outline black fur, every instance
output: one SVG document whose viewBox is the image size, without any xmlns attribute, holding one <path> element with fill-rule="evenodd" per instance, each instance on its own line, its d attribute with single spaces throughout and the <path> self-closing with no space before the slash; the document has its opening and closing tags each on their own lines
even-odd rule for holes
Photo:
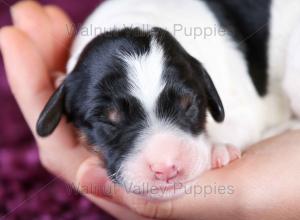
<svg viewBox="0 0 300 220">
<path fill-rule="evenodd" d="M 165 69 L 163 75 L 167 83 L 166 87 L 162 92 L 160 96 L 157 111 L 159 117 L 172 121 L 184 130 L 193 134 L 199 134 L 204 129 L 206 116 L 205 111 L 209 108 L 215 120 L 220 122 L 224 120 L 224 109 L 218 95 L 212 98 L 209 94 L 210 91 L 217 91 L 213 86 L 212 82 L 205 82 L 204 80 L 206 72 L 203 66 L 195 59 L 189 55 L 169 32 L 159 28 L 154 28 L 153 31 L 159 43 L 164 48 L 166 61 L 165 64 Z M 186 109 L 182 109 L 180 105 L 180 101 L 182 97 L 190 99 Z M 207 88 L 211 86 L 214 88 Z"/>
<path fill-rule="evenodd" d="M 129 86 L 125 64 L 117 55 L 121 52 L 128 54 L 137 54 L 141 55 L 147 53 L 150 48 L 150 34 L 136 29 L 125 29 L 121 31 L 113 31 L 97 37 L 88 45 L 82 53 L 74 70 L 65 81 L 67 93 L 66 98 L 66 113 L 70 121 L 86 135 L 91 145 L 95 145 L 101 152 L 105 160 L 109 175 L 115 173 L 119 168 L 123 159 L 130 151 L 136 138 L 145 125 L 146 115 L 141 105 L 137 99 L 129 94 Z M 116 108 L 120 113 L 120 122 L 116 124 L 111 123 L 108 119 L 106 113 L 111 108 Z"/>
<path fill-rule="evenodd" d="M 249 73 L 259 95 L 263 96 L 267 93 L 268 81 L 268 73 L 267 75 L 268 61 L 267 56 L 269 32 L 269 27 L 271 0 L 201 0 L 207 3 L 218 19 L 221 25 L 230 32 L 244 53 L 248 64 Z"/>
<path fill-rule="evenodd" d="M 140 133 L 148 126 L 148 116 L 139 100 L 130 94 L 130 85 L 126 65 L 119 54 L 141 55 L 146 54 L 150 51 L 151 40 L 155 40 L 162 46 L 166 59 L 162 77 L 166 82 L 166 86 L 161 93 L 156 104 L 156 113 L 158 118 L 173 123 L 183 130 L 195 135 L 204 131 L 205 126 L 206 110 L 209 109 L 216 120 L 221 122 L 224 118 L 224 112 L 222 104 L 214 87 L 208 75 L 200 63 L 186 52 L 169 32 L 159 28 L 154 28 L 150 31 L 142 31 L 137 28 L 132 29 L 127 28 L 119 31 L 113 31 L 97 37 L 88 44 L 82 53 L 75 68 L 68 76 L 63 84 L 64 94 L 50 102 L 56 104 L 49 112 L 55 112 L 55 106 L 62 106 L 67 117 L 76 127 L 86 135 L 89 143 L 97 148 L 96 150 L 101 152 L 105 161 L 109 175 L 113 174 L 118 170 L 127 154 L 133 150 L 135 142 Z M 37 125 L 39 134 L 52 133 L 47 128 L 48 120 L 40 120 Z M 110 121 L 109 114 L 112 109 L 118 113 L 118 121 Z M 49 106 L 48 104 L 41 115 L 47 114 Z M 119 182 L 118 178 L 112 180 Z"/>
</svg>

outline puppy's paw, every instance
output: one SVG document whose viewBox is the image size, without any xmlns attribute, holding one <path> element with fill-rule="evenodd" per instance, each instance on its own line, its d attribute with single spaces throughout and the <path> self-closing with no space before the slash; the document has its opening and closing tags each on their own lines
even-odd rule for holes
<svg viewBox="0 0 300 220">
<path fill-rule="evenodd" d="M 237 148 L 231 145 L 227 144 L 214 144 L 212 148 L 212 169 L 215 169 L 223 167 L 227 165 L 231 162 L 237 159 L 241 158 L 241 151 Z"/>
</svg>

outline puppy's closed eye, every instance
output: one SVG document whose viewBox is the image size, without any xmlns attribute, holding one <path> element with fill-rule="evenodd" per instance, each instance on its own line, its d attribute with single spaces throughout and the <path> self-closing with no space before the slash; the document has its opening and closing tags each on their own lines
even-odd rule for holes
<svg viewBox="0 0 300 220">
<path fill-rule="evenodd" d="M 112 106 L 109 106 L 105 107 L 101 107 L 95 108 L 92 112 L 92 114 L 88 117 L 87 121 L 91 122 L 102 123 L 113 126 L 115 126 L 121 123 L 123 117 L 121 111 L 116 107 Z"/>
<path fill-rule="evenodd" d="M 110 108 L 106 110 L 105 117 L 113 124 L 117 124 L 121 122 L 121 112 L 116 108 Z"/>
<path fill-rule="evenodd" d="M 195 95 L 191 93 L 186 93 L 179 96 L 177 103 L 178 103 L 177 106 L 179 107 L 180 111 L 180 115 L 186 119 L 183 120 L 196 121 L 201 110 L 200 108 L 199 110 L 200 102 L 201 102 L 196 95 Z"/>
<path fill-rule="evenodd" d="M 193 98 L 194 100 L 193 96 L 192 96 L 188 94 L 184 94 L 186 95 L 182 95 L 179 99 L 179 105 L 180 109 L 184 110 L 182 111 L 187 111 L 191 106 L 193 102 Z"/>
</svg>

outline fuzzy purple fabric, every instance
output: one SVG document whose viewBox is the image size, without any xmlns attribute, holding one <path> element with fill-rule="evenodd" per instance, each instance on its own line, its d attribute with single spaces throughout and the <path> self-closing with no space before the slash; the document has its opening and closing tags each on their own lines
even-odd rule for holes
<svg viewBox="0 0 300 220">
<path fill-rule="evenodd" d="M 40 164 L 37 152 L 36 144 L 9 89 L 7 82 L 3 65 L 2 58 L 0 58 L 0 157 L 0 219 L 39 219 L 43 220 L 58 219 L 83 219 L 88 220 L 105 219 L 114 219 L 84 198 L 76 193 L 67 185 L 47 172 Z M 76 24 L 80 23 L 100 1 L 98 0 L 79 1 L 59 0 L 42 0 L 41 3 L 46 4 L 55 4 L 63 8 L 71 17 Z M 9 12 L 9 7 L 14 4 L 17 0 L 0 0 L 0 27 L 11 24 Z"/>
</svg>

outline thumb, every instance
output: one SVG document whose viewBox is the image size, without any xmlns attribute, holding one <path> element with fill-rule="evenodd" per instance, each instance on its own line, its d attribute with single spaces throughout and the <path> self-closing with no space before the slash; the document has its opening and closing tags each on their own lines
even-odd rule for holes
<svg viewBox="0 0 300 220">
<path fill-rule="evenodd" d="M 91 194 L 100 197 L 108 197 L 110 193 L 110 192 L 105 189 L 107 188 L 109 181 L 105 170 L 102 166 L 102 162 L 99 158 L 95 156 L 92 156 L 83 161 L 79 168 L 77 172 L 76 179 L 76 185 L 79 190 L 83 193 L 87 194 Z"/>
<path fill-rule="evenodd" d="M 101 162 L 98 157 L 90 157 L 83 162 L 79 169 L 77 174 L 76 183 L 82 193 L 94 195 L 101 198 L 104 198 L 127 207 L 140 215 L 152 218 L 156 218 L 169 219 L 174 215 L 172 214 L 173 208 L 172 209 L 173 201 L 160 202 L 147 199 L 129 192 L 127 192 L 126 188 L 123 188 L 113 183 L 108 179 L 107 174 L 105 170 L 102 166 Z"/>
</svg>

